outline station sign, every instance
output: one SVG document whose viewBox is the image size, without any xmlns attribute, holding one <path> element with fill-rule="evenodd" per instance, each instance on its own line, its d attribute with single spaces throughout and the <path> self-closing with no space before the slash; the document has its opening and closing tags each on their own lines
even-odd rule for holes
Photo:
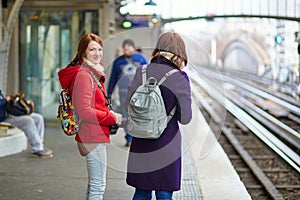
<svg viewBox="0 0 300 200">
<path fill-rule="evenodd" d="M 156 15 L 128 15 L 125 20 L 122 21 L 122 27 L 125 28 L 133 28 L 144 27 L 148 27 L 157 26 L 159 21 Z"/>
</svg>

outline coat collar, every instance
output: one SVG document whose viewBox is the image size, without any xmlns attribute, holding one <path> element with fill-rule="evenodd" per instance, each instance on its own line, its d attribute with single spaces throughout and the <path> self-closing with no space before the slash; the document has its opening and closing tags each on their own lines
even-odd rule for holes
<svg viewBox="0 0 300 200">
<path fill-rule="evenodd" d="M 90 73 L 93 72 L 91 73 L 95 74 L 96 77 L 99 78 L 100 81 L 104 82 L 106 77 L 106 75 L 104 74 L 105 73 L 97 70 L 93 67 L 85 63 L 83 59 L 79 59 L 76 63 L 77 66 L 80 66 L 80 69 L 83 70 L 84 70 Z"/>
<path fill-rule="evenodd" d="M 178 68 L 173 62 L 161 55 L 160 56 L 156 56 L 151 59 L 151 63 L 164 64 L 169 66 L 175 69 L 179 69 Z"/>
</svg>

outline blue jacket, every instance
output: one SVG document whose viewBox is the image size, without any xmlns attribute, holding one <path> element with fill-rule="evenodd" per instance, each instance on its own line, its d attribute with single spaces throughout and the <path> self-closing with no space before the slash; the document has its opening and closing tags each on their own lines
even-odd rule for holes
<svg viewBox="0 0 300 200">
<path fill-rule="evenodd" d="M 120 56 L 114 61 L 111 72 L 110 77 L 107 93 L 109 98 L 110 98 L 117 83 L 119 90 L 127 90 L 127 88 L 129 84 L 133 78 L 135 74 L 136 67 L 142 65 L 147 64 L 148 62 L 147 58 L 141 53 L 136 51 L 133 55 L 127 58 L 123 55 Z M 133 67 L 132 63 L 133 64 L 135 65 Z"/>
</svg>

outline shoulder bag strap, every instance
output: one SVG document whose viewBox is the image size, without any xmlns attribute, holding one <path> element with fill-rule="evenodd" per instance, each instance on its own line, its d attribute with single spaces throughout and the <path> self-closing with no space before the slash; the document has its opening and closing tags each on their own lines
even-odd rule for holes
<svg viewBox="0 0 300 200">
<path fill-rule="evenodd" d="M 90 76 L 90 80 L 92 85 L 92 92 L 94 89 L 94 83 L 92 79 L 92 76 Z"/>
<path fill-rule="evenodd" d="M 134 62 L 129 58 L 125 56 L 126 61 L 131 64 L 131 65 L 136 66 Z"/>
<path fill-rule="evenodd" d="M 93 77 L 97 84 L 97 85 L 102 92 L 104 96 L 107 101 L 107 106 L 108 104 L 109 109 L 111 109 L 111 105 L 110 101 L 107 96 L 100 82 L 97 78 L 92 71 L 90 71 L 91 73 L 92 78 Z"/>
</svg>

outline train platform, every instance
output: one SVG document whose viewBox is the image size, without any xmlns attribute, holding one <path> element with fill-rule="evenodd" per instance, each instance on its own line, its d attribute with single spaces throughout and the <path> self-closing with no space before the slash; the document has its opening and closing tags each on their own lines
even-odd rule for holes
<svg viewBox="0 0 300 200">
<path fill-rule="evenodd" d="M 3 157 L 0 158 L 0 199 L 5 200 L 39 200 L 70 199 L 77 200 L 85 199 L 85 194 L 87 182 L 87 175 L 85 158 L 81 157 L 77 150 L 76 144 L 73 138 L 68 137 L 63 134 L 58 124 L 53 124 L 46 127 L 45 140 L 45 145 L 54 151 L 54 157 L 50 159 L 44 159 L 32 158 L 29 147 L 23 152 Z M 218 143 L 197 107 L 197 105 L 193 104 L 193 118 L 191 123 L 181 127 L 183 138 L 183 165 L 182 188 L 180 191 L 174 193 L 174 200 L 224 200 L 228 199 L 243 200 L 252 199 L 249 195 L 223 150 Z M 126 162 L 129 149 L 125 147 L 124 133 L 121 128 L 119 133 L 112 137 L 112 143 L 107 146 L 108 157 L 107 185 L 104 200 L 130 200 L 135 189 L 125 184 L 126 175 Z"/>
</svg>

